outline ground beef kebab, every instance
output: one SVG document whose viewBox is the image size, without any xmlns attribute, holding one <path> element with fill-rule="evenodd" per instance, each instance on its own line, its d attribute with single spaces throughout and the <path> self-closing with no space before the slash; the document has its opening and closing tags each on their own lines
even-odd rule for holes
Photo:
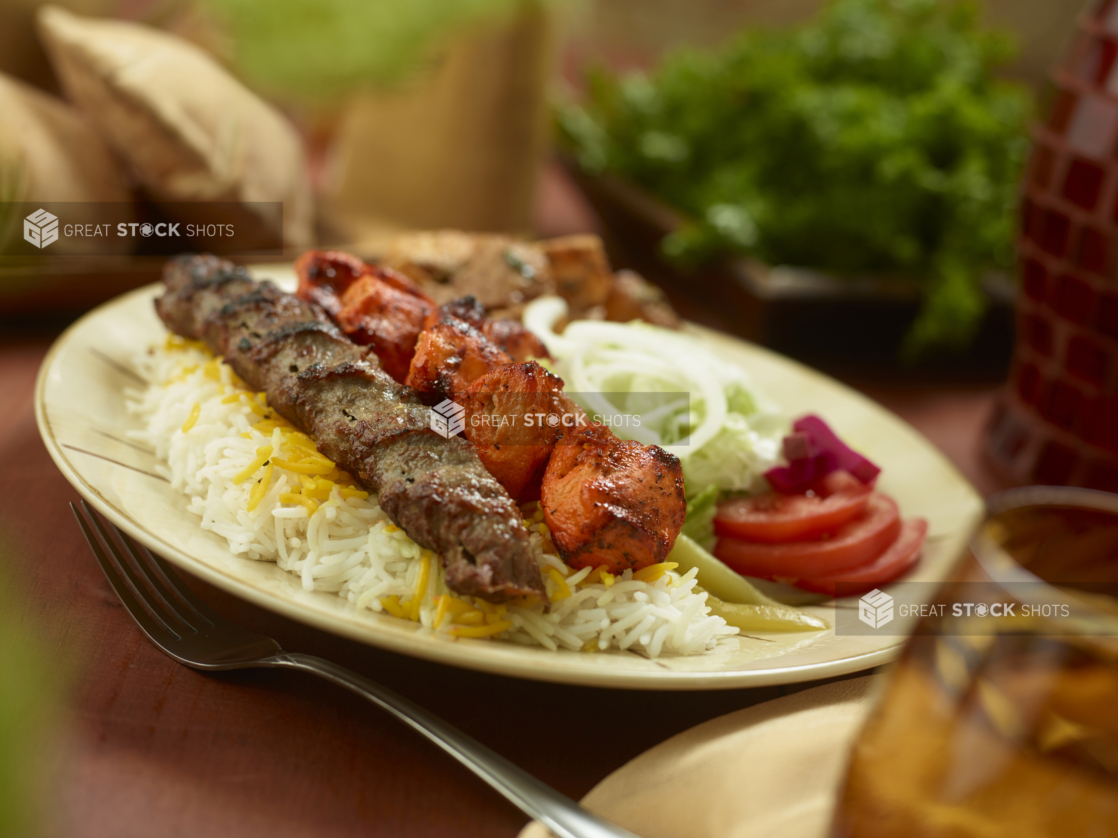
<svg viewBox="0 0 1118 838">
<path fill-rule="evenodd" d="M 415 542 L 439 555 L 446 570 L 446 583 L 451 590 L 495 602 L 526 594 L 544 595 L 543 584 L 518 507 L 482 464 L 468 442 L 460 437 L 445 438 L 429 428 L 429 411 L 412 389 L 399 384 L 383 371 L 373 351 L 350 342 L 318 307 L 285 293 L 268 282 L 254 282 L 244 269 L 210 255 L 189 255 L 171 260 L 164 271 L 165 292 L 156 302 L 156 310 L 168 328 L 182 336 L 202 341 L 252 387 L 266 393 L 270 407 L 314 439 L 322 452 L 378 497 L 380 506 Z"/>
</svg>

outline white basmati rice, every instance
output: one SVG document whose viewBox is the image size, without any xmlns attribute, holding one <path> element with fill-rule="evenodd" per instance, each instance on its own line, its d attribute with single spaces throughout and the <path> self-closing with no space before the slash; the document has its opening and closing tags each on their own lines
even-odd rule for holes
<svg viewBox="0 0 1118 838">
<path fill-rule="evenodd" d="M 414 619 L 441 637 L 486 636 L 548 648 L 592 651 L 618 649 L 649 656 L 701 654 L 738 631 L 709 613 L 704 592 L 696 591 L 695 570 L 681 576 L 669 570 L 651 582 L 633 578 L 632 570 L 615 577 L 586 568 L 574 572 L 556 555 L 540 513 L 527 520 L 532 548 L 544 576 L 551 607 L 522 600 L 499 607 L 448 592 L 438 560 L 391 523 L 372 497 L 365 497 L 346 476 L 331 472 L 332 483 L 322 474 L 324 457 L 313 453 L 313 444 L 299 435 L 266 408 L 263 398 L 250 393 L 227 366 L 197 347 L 171 337 L 166 347 L 151 350 L 136 361 L 151 386 L 129 394 L 129 407 L 145 425 L 131 436 L 154 448 L 174 489 L 189 497 L 188 510 L 199 517 L 201 526 L 225 539 L 236 556 L 275 563 L 299 577 L 305 590 L 335 592 L 358 608 Z M 319 471 L 320 482 L 288 467 Z M 250 512 L 252 492 L 261 495 Z"/>
</svg>

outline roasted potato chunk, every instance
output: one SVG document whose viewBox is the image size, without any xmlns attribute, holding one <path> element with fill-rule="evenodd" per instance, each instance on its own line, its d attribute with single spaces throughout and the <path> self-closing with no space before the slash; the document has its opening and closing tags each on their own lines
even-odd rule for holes
<svg viewBox="0 0 1118 838">
<path fill-rule="evenodd" d="M 339 251 L 308 250 L 295 261 L 295 269 L 298 279 L 297 296 L 305 301 L 317 304 L 332 317 L 336 317 L 342 308 L 341 297 L 349 287 L 364 275 L 368 266 L 360 259 L 350 254 Z"/>
<path fill-rule="evenodd" d="M 555 445 L 566 430 L 578 423 L 586 424 L 585 413 L 562 391 L 563 381 L 533 361 L 501 366 L 474 381 L 458 400 L 465 410 L 465 435 L 474 447 L 484 465 L 519 504 L 538 500 L 544 472 Z"/>
<path fill-rule="evenodd" d="M 565 562 L 575 568 L 604 566 L 614 573 L 638 569 L 663 561 L 674 544 L 687 513 L 681 466 L 677 457 L 658 447 L 618 439 L 605 425 L 593 423 L 569 432 L 557 444 L 546 469 L 541 489 L 541 506 L 553 540 Z"/>
<path fill-rule="evenodd" d="M 511 363 L 511 357 L 490 341 L 479 331 L 465 322 L 454 318 L 445 318 L 432 327 L 424 330 L 419 336 L 405 382 L 433 403 L 445 398 L 455 398 L 477 379 L 501 365 Z"/>
<path fill-rule="evenodd" d="M 399 382 L 403 382 L 407 376 L 418 338 L 428 314 L 434 310 L 434 304 L 411 280 L 388 269 L 369 266 L 367 274 L 349 286 L 341 297 L 342 308 L 335 316 L 336 322 L 355 343 L 371 346 L 386 372 Z"/>
</svg>

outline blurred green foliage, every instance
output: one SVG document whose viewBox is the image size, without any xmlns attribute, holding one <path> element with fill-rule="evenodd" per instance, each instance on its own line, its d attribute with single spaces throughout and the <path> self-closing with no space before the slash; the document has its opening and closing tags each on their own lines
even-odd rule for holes
<svg viewBox="0 0 1118 838">
<path fill-rule="evenodd" d="M 405 80 L 431 58 L 431 49 L 456 31 L 488 19 L 510 14 L 528 0 L 201 0 L 224 22 L 240 70 L 254 85 L 288 99 L 293 97 L 319 102 L 368 84 L 391 85 Z"/>
<path fill-rule="evenodd" d="M 58 697 L 63 686 L 59 667 L 52 663 L 41 643 L 26 626 L 16 619 L 17 595 L 10 584 L 0 583 L 0 838 L 25 838 L 45 833 L 43 795 L 46 787 L 44 745 L 51 735 L 51 723 L 55 721 Z M 10 568 L 14 565 L 7 560 L 11 548 L 5 543 L 0 543 L 0 568 Z"/>
<path fill-rule="evenodd" d="M 559 135 L 589 173 L 612 172 L 641 185 L 689 215 L 693 222 L 663 241 L 666 254 L 684 264 L 695 264 L 726 252 L 746 252 L 769 263 L 819 268 L 840 274 L 871 273 L 908 275 L 924 284 L 924 304 L 904 348 L 913 357 L 933 347 L 963 348 L 971 339 L 985 305 L 979 277 L 986 268 L 1011 265 L 1017 182 L 1027 149 L 1026 126 L 1032 103 L 1025 90 L 995 79 L 992 71 L 1014 53 L 1009 36 L 979 30 L 975 5 L 949 0 L 836 0 L 810 24 L 788 31 L 746 31 L 718 53 L 690 50 L 670 55 L 653 75 L 616 76 L 601 70 L 589 73 L 587 102 L 559 106 Z"/>
</svg>

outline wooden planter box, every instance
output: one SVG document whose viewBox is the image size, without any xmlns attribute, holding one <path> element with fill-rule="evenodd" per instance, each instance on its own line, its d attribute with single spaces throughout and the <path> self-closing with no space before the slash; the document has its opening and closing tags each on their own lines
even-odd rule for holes
<svg viewBox="0 0 1118 838">
<path fill-rule="evenodd" d="M 568 158 L 562 164 L 601 218 L 604 237 L 616 267 L 632 268 L 663 288 L 684 316 L 738 335 L 815 366 L 856 374 L 861 371 L 911 373 L 897 358 L 901 342 L 918 311 L 921 291 L 914 281 L 903 278 L 875 276 L 841 278 L 814 270 L 784 266 L 770 266 L 743 257 L 730 257 L 688 274 L 661 256 L 660 241 L 683 223 L 683 216 L 639 188 L 612 176 L 591 177 Z M 983 283 L 991 303 L 974 344 L 963 355 L 930 357 L 916 366 L 921 372 L 984 380 L 1002 379 L 1007 371 L 1014 341 L 1013 286 L 1005 275 L 990 274 Z"/>
</svg>

